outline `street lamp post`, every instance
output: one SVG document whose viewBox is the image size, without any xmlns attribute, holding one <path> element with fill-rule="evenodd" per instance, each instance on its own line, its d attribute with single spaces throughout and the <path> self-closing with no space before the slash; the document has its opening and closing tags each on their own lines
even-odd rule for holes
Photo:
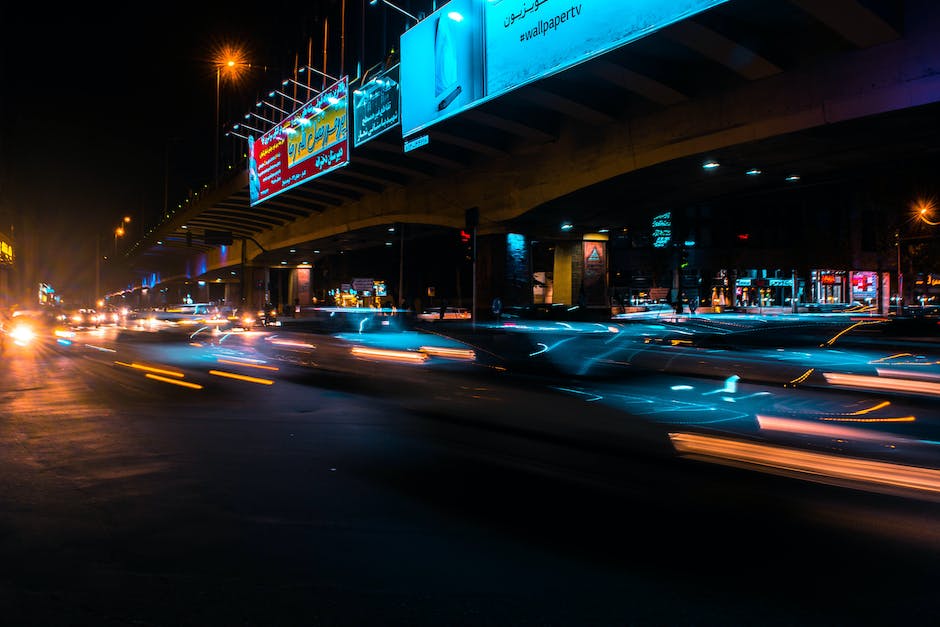
<svg viewBox="0 0 940 627">
<path fill-rule="evenodd" d="M 219 160 L 219 144 L 220 140 L 219 136 L 220 118 L 220 103 L 221 75 L 222 65 L 218 65 L 216 69 L 216 93 L 215 104 L 214 149 L 213 180 L 216 187 L 218 184 Z"/>
<path fill-rule="evenodd" d="M 900 249 L 901 242 L 900 231 L 896 231 L 897 264 L 897 285 L 898 289 L 897 298 L 897 315 L 901 316 L 903 312 L 903 275 L 901 263 L 901 247 Z"/>
<path fill-rule="evenodd" d="M 238 80 L 242 68 L 250 68 L 251 64 L 246 61 L 242 50 L 232 46 L 226 46 L 215 51 L 213 62 L 216 70 L 215 99 L 214 157 L 213 168 L 213 180 L 216 187 L 218 185 L 219 169 L 220 129 L 221 88 L 224 71 L 228 79 L 233 80 Z"/>
</svg>

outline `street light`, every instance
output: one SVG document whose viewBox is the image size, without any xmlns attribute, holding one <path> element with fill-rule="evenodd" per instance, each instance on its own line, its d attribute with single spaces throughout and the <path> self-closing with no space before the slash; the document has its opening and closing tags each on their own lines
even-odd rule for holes
<svg viewBox="0 0 940 627">
<path fill-rule="evenodd" d="M 252 116 L 258 119 L 270 124 L 273 126 L 277 123 L 253 112 L 248 112 L 250 113 L 245 114 L 244 119 L 249 121 Z"/>
<path fill-rule="evenodd" d="M 220 114 L 221 84 L 223 71 L 230 80 L 237 80 L 242 68 L 251 67 L 245 60 L 244 53 L 240 48 L 229 46 L 224 46 L 216 52 L 214 59 L 216 70 L 215 128 L 214 137 L 214 154 L 213 177 L 215 184 L 218 185 L 219 165 L 219 152 L 220 140 L 219 136 L 220 124 Z"/>
<path fill-rule="evenodd" d="M 318 74 L 335 82 L 340 80 L 315 68 L 305 65 L 298 68 L 297 73 L 300 74 L 304 73 L 308 69 Z"/>
<path fill-rule="evenodd" d="M 266 132 L 265 131 L 255 128 L 245 123 L 241 123 L 233 125 L 233 130 L 236 131 L 243 127 L 262 135 Z"/>
<path fill-rule="evenodd" d="M 292 97 L 287 94 L 275 89 L 269 92 L 268 97 L 272 98 L 276 95 L 279 95 L 297 104 L 303 105 L 304 102 Z"/>
<path fill-rule="evenodd" d="M 914 205 L 915 217 L 924 223 L 931 226 L 936 226 L 940 225 L 940 221 L 932 221 L 931 218 L 936 207 L 935 206 L 933 201 L 928 199 L 919 199 Z"/>
<path fill-rule="evenodd" d="M 264 100 L 261 100 L 256 103 L 256 107 L 260 108 L 261 106 L 265 105 L 286 116 L 291 114 L 289 112 L 268 102 Z"/>
<path fill-rule="evenodd" d="M 903 312 L 903 275 L 901 263 L 901 247 L 900 249 L 901 242 L 900 229 L 896 233 L 897 261 L 897 285 L 898 289 L 897 298 L 897 315 L 900 316 Z"/>
</svg>

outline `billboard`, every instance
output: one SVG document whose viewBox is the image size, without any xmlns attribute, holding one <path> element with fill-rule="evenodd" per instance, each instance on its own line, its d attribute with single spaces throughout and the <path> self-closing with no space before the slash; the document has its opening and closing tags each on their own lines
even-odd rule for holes
<svg viewBox="0 0 940 627">
<path fill-rule="evenodd" d="M 558 0 L 452 0 L 401 36 L 402 128 L 405 137 L 447 117 L 536 80 L 559 72 L 727 1 L 719 0 L 585 0 L 575 3 Z"/>
<path fill-rule="evenodd" d="M 334 169 L 347 165 L 349 161 L 348 132 L 348 77 L 343 77 L 257 139 L 249 136 L 249 184 L 250 202 L 252 206 Z"/>
<path fill-rule="evenodd" d="M 400 124 L 399 109 L 400 96 L 399 79 L 399 65 L 395 66 L 379 74 L 353 91 L 353 112 L 354 128 L 353 137 L 354 145 L 358 146 Z"/>
</svg>

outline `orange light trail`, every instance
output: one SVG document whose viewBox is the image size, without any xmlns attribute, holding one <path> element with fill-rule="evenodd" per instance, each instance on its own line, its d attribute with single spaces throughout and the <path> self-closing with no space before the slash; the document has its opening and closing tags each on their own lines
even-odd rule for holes
<svg viewBox="0 0 940 627">
<path fill-rule="evenodd" d="M 400 362 L 403 363 L 420 363 L 424 362 L 428 359 L 428 355 L 424 352 L 391 350 L 387 349 L 380 349 L 358 346 L 351 347 L 351 353 L 356 356 L 360 357 Z"/>
<path fill-rule="evenodd" d="M 877 324 L 885 321 L 880 319 L 878 320 L 862 320 L 855 323 L 844 329 L 828 340 L 821 345 L 823 347 L 831 346 L 843 335 L 860 326 L 868 324 Z"/>
<path fill-rule="evenodd" d="M 734 440 L 729 438 L 687 433 L 670 433 L 669 436 L 677 453 L 719 463 L 728 463 L 762 471 L 794 473 L 801 477 L 813 480 L 827 479 L 856 482 L 872 486 L 907 489 L 927 493 L 932 497 L 940 493 L 940 473 L 937 469 L 902 465 L 894 463 L 799 450 L 780 446 Z"/>
<path fill-rule="evenodd" d="M 176 371 L 172 371 L 136 363 L 131 363 L 129 364 L 125 362 L 115 361 L 115 364 L 161 375 L 182 378 L 184 377 L 184 373 Z"/>
<path fill-rule="evenodd" d="M 421 346 L 419 350 L 430 355 L 447 358 L 459 359 L 472 361 L 476 359 L 475 351 L 471 349 L 459 349 L 442 347 L 428 346 Z"/>
<path fill-rule="evenodd" d="M 762 415 L 758 415 L 757 420 L 761 430 L 784 432 L 851 440 L 874 441 L 883 441 L 887 440 L 898 441 L 907 439 L 887 433 L 819 422 Z M 910 422 L 915 420 L 912 415 L 898 421 Z"/>
<path fill-rule="evenodd" d="M 275 382 L 269 379 L 265 379 L 223 371 L 214 370 L 210 370 L 208 374 L 254 383 L 267 385 L 271 385 Z"/>
<path fill-rule="evenodd" d="M 165 377 L 150 373 L 147 373 L 145 376 L 150 379 L 157 380 L 159 381 L 193 389 L 203 389 L 202 385 Z"/>
<path fill-rule="evenodd" d="M 300 348 L 316 348 L 316 346 L 308 343 L 294 341 L 288 340 L 271 338 L 268 341 L 273 344 L 281 346 L 295 347 Z"/>
<path fill-rule="evenodd" d="M 883 377 L 837 373 L 823 373 L 827 382 L 834 385 L 872 389 L 886 390 L 894 392 L 907 392 L 932 395 L 940 395 L 940 383 L 935 382 Z"/>
</svg>

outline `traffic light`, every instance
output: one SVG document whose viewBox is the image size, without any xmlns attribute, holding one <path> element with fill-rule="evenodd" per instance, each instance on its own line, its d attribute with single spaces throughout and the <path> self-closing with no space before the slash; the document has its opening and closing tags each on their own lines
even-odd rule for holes
<svg viewBox="0 0 940 627">
<path fill-rule="evenodd" d="M 473 240 L 472 233 L 462 228 L 459 233 L 460 243 L 462 255 L 464 261 L 473 261 Z"/>
<path fill-rule="evenodd" d="M 680 250 L 679 268 L 684 269 L 689 266 L 690 253 L 690 249 L 683 246 Z"/>
</svg>

